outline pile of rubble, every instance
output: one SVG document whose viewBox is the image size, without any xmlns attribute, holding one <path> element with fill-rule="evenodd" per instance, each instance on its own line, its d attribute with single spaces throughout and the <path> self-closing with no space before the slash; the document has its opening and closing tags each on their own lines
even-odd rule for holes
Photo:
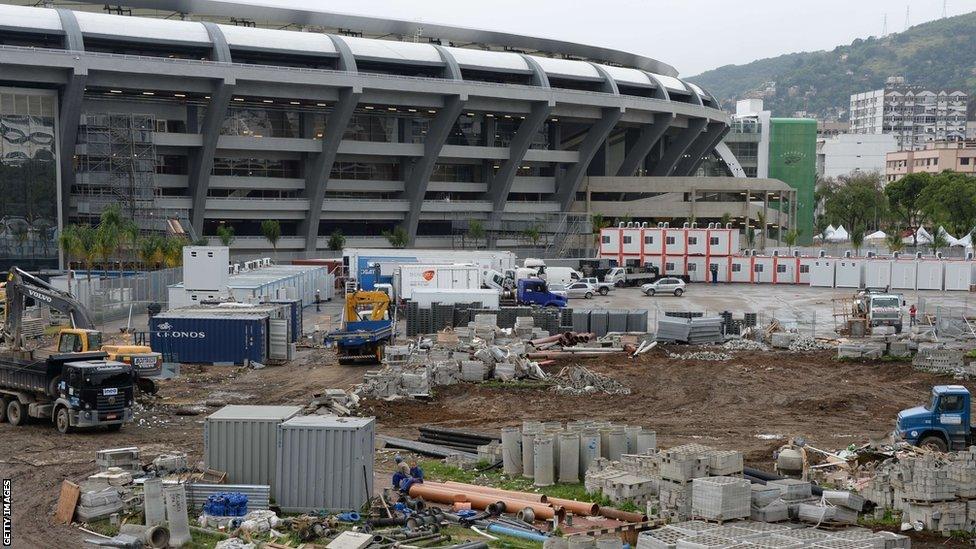
<svg viewBox="0 0 976 549">
<path fill-rule="evenodd" d="M 668 353 L 669 359 L 686 360 L 711 361 L 725 361 L 732 360 L 733 356 L 727 353 L 707 351 L 699 351 L 697 352 L 688 352 L 679 354 L 675 353 Z"/>
<path fill-rule="evenodd" d="M 903 522 L 914 526 L 945 533 L 956 531 L 976 531 L 976 493 L 976 446 L 968 450 L 944 454 L 934 453 L 919 455 L 902 453 L 879 464 L 871 477 L 858 483 L 860 494 L 883 510 L 901 511 Z"/>
<path fill-rule="evenodd" d="M 831 350 L 835 348 L 835 346 L 829 343 L 818 340 L 810 336 L 795 334 L 796 336 L 790 343 L 788 346 L 788 351 L 795 353 L 804 353 L 825 350 Z"/>
<path fill-rule="evenodd" d="M 723 344 L 722 348 L 727 351 L 767 351 L 768 347 L 762 343 L 754 340 L 742 337 L 730 339 Z"/>
<path fill-rule="evenodd" d="M 326 415 L 347 416 L 352 414 L 358 407 L 360 399 L 358 394 L 340 389 L 326 389 L 324 392 L 313 394 L 313 399 L 302 411 L 304 415 L 318 414 L 319 415 Z"/>
<path fill-rule="evenodd" d="M 564 367 L 557 375 L 548 378 L 555 383 L 552 390 L 560 394 L 577 395 L 600 393 L 612 395 L 629 395 L 631 390 L 618 381 L 608 376 L 599 374 L 581 366 Z"/>
</svg>

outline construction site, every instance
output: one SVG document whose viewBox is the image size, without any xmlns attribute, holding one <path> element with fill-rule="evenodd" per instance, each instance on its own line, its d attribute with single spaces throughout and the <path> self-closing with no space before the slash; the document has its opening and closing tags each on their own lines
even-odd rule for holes
<svg viewBox="0 0 976 549">
<path fill-rule="evenodd" d="M 976 339 L 972 294 L 939 290 L 713 283 L 587 261 L 516 259 L 512 252 L 346 249 L 340 258 L 282 264 L 263 259 L 235 264 L 220 246 L 187 246 L 177 275 L 150 283 L 137 277 L 44 279 L 12 269 L 5 286 L 4 356 L 0 365 L 4 447 L 0 471 L 9 480 L 13 546 L 220 547 L 602 547 L 971 547 L 976 521 L 976 462 L 969 419 Z"/>
</svg>

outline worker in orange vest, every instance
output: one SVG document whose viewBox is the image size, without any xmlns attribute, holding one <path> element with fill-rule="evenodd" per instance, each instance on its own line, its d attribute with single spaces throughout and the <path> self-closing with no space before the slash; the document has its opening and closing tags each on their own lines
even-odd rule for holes
<svg viewBox="0 0 976 549">
<path fill-rule="evenodd" d="M 909 309 L 910 321 L 910 326 L 915 326 L 916 322 L 917 309 L 915 304 L 912 304 Z"/>
</svg>

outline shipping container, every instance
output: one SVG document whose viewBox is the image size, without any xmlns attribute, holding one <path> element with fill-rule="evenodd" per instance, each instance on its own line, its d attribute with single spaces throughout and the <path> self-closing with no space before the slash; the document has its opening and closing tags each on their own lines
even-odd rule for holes
<svg viewBox="0 0 976 549">
<path fill-rule="evenodd" d="M 897 259 L 892 261 L 891 268 L 891 289 L 914 290 L 917 288 L 918 271 L 918 262 L 913 258 L 907 259 Z"/>
<path fill-rule="evenodd" d="M 694 257 L 688 257 L 686 261 L 687 274 L 691 282 L 707 282 L 710 277 L 707 267 L 705 257 L 696 256 Z"/>
<path fill-rule="evenodd" d="M 943 290 L 944 274 L 945 261 L 935 258 L 926 258 L 918 260 L 916 287 L 919 290 Z"/>
<path fill-rule="evenodd" d="M 773 256 L 773 282 L 776 284 L 797 284 L 798 259 L 792 256 Z"/>
<path fill-rule="evenodd" d="M 945 290 L 950 291 L 968 291 L 974 282 L 973 273 L 974 262 L 968 260 L 948 260 L 945 265 Z"/>
<path fill-rule="evenodd" d="M 482 308 L 497 309 L 500 304 L 500 296 L 498 291 L 493 289 L 445 289 L 419 288 L 414 290 L 412 301 L 417 303 L 420 308 L 429 308 L 433 303 L 448 304 L 454 305 L 459 304 L 482 303 Z"/>
<path fill-rule="evenodd" d="M 305 513 L 319 511 L 331 512 L 360 509 L 373 494 L 374 473 L 375 418 L 320 416 L 297 416 L 280 424 L 277 431 L 277 452 L 275 499 L 282 511 L 289 513 Z"/>
<path fill-rule="evenodd" d="M 169 309 L 200 303 L 205 300 L 231 300 L 243 303 L 258 303 L 271 300 L 300 299 L 304 305 L 313 304 L 318 290 L 323 301 L 333 298 L 335 276 L 329 273 L 325 267 L 289 265 L 272 265 L 267 267 L 263 267 L 230 276 L 225 288 L 221 290 L 195 291 L 187 289 L 184 283 L 176 284 L 169 287 Z"/>
<path fill-rule="evenodd" d="M 393 285 L 395 297 L 400 300 L 411 300 L 415 289 L 423 288 L 446 289 L 481 289 L 481 268 L 475 265 L 450 264 L 452 265 L 399 265 L 393 279 Z"/>
<path fill-rule="evenodd" d="M 238 484 L 274 485 L 277 459 L 277 429 L 279 424 L 297 415 L 302 408 L 296 406 L 227 405 L 207 417 L 204 422 L 204 461 L 206 467 L 227 472 L 229 483 Z"/>
<path fill-rule="evenodd" d="M 691 228 L 684 231 L 686 238 L 686 253 L 689 255 L 706 255 L 708 248 L 708 230 L 701 228 Z"/>
<path fill-rule="evenodd" d="M 730 259 L 730 278 L 731 282 L 742 283 L 748 283 L 752 281 L 752 256 L 732 256 Z"/>
<path fill-rule="evenodd" d="M 151 345 L 154 351 L 161 352 L 166 362 L 228 364 L 241 365 L 250 362 L 264 363 L 267 357 L 268 315 L 240 313 L 223 315 L 194 313 L 166 312 L 154 316 L 149 323 Z"/>
<path fill-rule="evenodd" d="M 621 241 L 619 229 L 612 229 L 608 228 L 601 231 L 600 252 L 601 257 L 608 258 L 620 261 L 621 249 Z"/>
<path fill-rule="evenodd" d="M 624 228 L 620 230 L 621 252 L 625 258 L 639 258 L 643 244 L 642 243 L 642 229 L 638 226 Z"/>
<path fill-rule="evenodd" d="M 890 259 L 876 258 L 870 258 L 866 260 L 864 267 L 864 286 L 870 288 L 887 288 L 891 286 L 892 282 L 892 262 Z"/>
<path fill-rule="evenodd" d="M 836 264 L 836 260 L 832 258 L 822 257 L 814 258 L 810 271 L 810 277 L 809 282 L 812 287 L 827 287 L 831 288 L 835 286 Z"/>
<path fill-rule="evenodd" d="M 798 259 L 798 284 L 809 285 L 813 286 L 813 268 L 821 258 L 804 256 L 799 258 Z M 827 273 L 828 287 L 833 287 L 833 275 L 832 264 L 829 268 L 829 273 Z"/>
<path fill-rule="evenodd" d="M 273 300 L 271 303 L 284 305 L 288 307 L 286 315 L 290 318 L 291 328 L 291 342 L 296 342 L 300 340 L 303 334 L 303 303 L 301 299 L 289 299 L 285 300 Z"/>
<path fill-rule="evenodd" d="M 184 246 L 182 250 L 183 260 L 183 285 L 186 290 L 224 290 L 229 282 L 229 248 L 225 246 Z"/>
<path fill-rule="evenodd" d="M 717 275 L 715 281 L 722 283 L 730 282 L 730 257 L 726 256 L 720 256 L 718 257 L 710 257 L 708 261 L 708 269 L 707 282 L 711 283 L 713 282 L 712 275 L 713 269 Z"/>
<path fill-rule="evenodd" d="M 687 252 L 687 239 L 686 230 L 681 228 L 674 229 L 670 228 L 665 228 L 663 232 L 665 254 L 668 256 L 684 256 Z"/>
<path fill-rule="evenodd" d="M 863 276 L 865 259 L 845 257 L 836 260 L 835 275 L 835 287 L 842 288 L 862 288 L 864 280 Z"/>
<path fill-rule="evenodd" d="M 774 258 L 771 256 L 752 256 L 752 274 L 751 282 L 759 284 L 766 283 L 773 283 L 775 274 L 774 267 Z"/>
</svg>

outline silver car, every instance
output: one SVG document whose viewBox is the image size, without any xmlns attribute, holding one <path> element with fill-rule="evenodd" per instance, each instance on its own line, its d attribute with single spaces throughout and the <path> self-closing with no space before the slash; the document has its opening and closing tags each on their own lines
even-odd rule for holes
<svg viewBox="0 0 976 549">
<path fill-rule="evenodd" d="M 659 293 L 666 294 L 672 294 L 679 297 L 684 293 L 686 285 L 684 281 L 678 278 L 670 277 L 664 277 L 654 282 L 645 284 L 641 286 L 641 291 L 648 296 L 652 296 Z"/>
<path fill-rule="evenodd" d="M 590 299 L 599 291 L 594 286 L 586 282 L 575 282 L 566 286 L 566 292 L 569 298 L 581 298 Z"/>
</svg>

